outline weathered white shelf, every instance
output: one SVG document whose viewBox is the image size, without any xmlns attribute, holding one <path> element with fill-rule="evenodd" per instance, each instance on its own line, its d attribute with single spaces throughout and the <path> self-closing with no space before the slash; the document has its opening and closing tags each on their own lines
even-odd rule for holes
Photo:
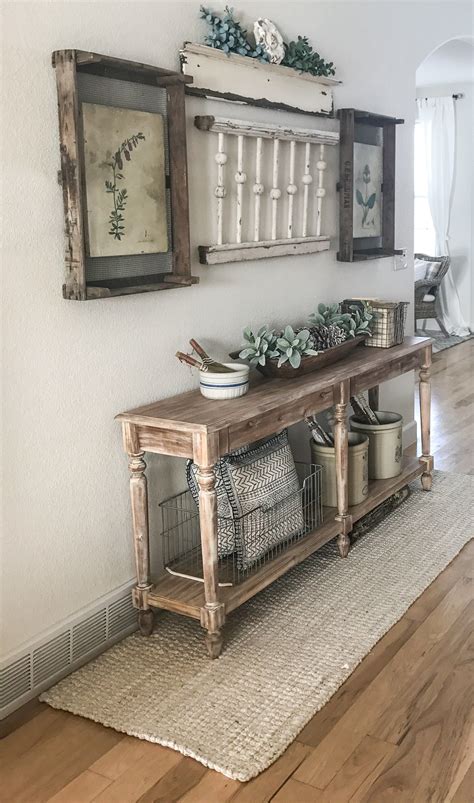
<svg viewBox="0 0 474 803">
<path fill-rule="evenodd" d="M 217 97 L 229 101 L 329 117 L 333 115 L 333 102 L 332 87 L 337 86 L 340 82 L 334 79 L 314 76 L 299 72 L 291 68 L 262 62 L 252 58 L 235 54 L 226 54 L 214 48 L 200 44 L 186 43 L 180 53 L 182 73 L 193 77 L 193 84 L 186 87 L 186 93 L 208 97 Z"/>
<path fill-rule="evenodd" d="M 256 260 L 265 258 L 292 255 L 310 254 L 330 249 L 330 238 L 326 236 L 313 236 L 315 237 L 293 238 L 261 241 L 257 242 L 227 243 L 222 245 L 199 246 L 199 255 L 200 263 L 210 265 Z"/>
</svg>

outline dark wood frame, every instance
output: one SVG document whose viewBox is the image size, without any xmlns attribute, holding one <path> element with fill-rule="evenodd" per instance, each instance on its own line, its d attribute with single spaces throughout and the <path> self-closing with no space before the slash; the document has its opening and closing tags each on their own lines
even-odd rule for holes
<svg viewBox="0 0 474 803">
<path fill-rule="evenodd" d="M 185 84 L 192 82 L 192 77 L 161 68 L 80 50 L 60 50 L 53 53 L 52 62 L 56 72 L 61 158 L 61 180 L 63 191 L 66 242 L 65 257 L 66 279 L 62 289 L 64 298 L 72 300 L 85 300 L 188 286 L 197 282 L 198 278 L 191 276 L 185 110 Z M 167 93 L 170 187 L 172 223 L 172 272 L 118 279 L 87 282 L 86 275 L 84 160 L 82 150 L 77 79 L 78 72 L 165 88 Z"/>
<path fill-rule="evenodd" d="M 350 108 L 345 108 L 338 111 L 340 122 L 340 180 L 337 186 L 340 196 L 339 200 L 340 214 L 340 241 L 337 256 L 338 261 L 347 262 L 362 261 L 391 256 L 404 253 L 394 248 L 395 228 L 395 173 L 396 125 L 403 124 L 405 120 L 357 110 Z M 383 129 L 383 182 L 382 233 L 381 238 L 372 238 L 382 242 L 380 247 L 359 247 L 354 243 L 353 230 L 354 147 L 354 142 L 358 141 L 356 131 L 356 124 L 370 125 Z"/>
</svg>

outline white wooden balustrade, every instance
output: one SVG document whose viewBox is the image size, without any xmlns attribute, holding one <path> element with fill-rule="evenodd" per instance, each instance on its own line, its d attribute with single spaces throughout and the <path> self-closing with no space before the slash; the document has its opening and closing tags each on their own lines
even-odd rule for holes
<svg viewBox="0 0 474 803">
<path fill-rule="evenodd" d="M 216 244 L 199 247 L 200 261 L 205 264 L 215 264 L 248 260 L 291 254 L 313 253 L 329 249 L 329 237 L 321 233 L 323 202 L 326 192 L 324 186 L 325 146 L 339 143 L 339 133 L 311 129 L 289 128 L 260 123 L 208 116 L 195 116 L 195 125 L 200 130 L 217 134 L 217 147 L 215 158 L 217 165 L 217 179 L 214 192 L 216 199 Z M 224 167 L 228 160 L 228 151 L 233 147 L 232 140 L 237 141 L 237 152 L 234 194 L 235 224 L 232 226 L 231 213 L 232 204 L 225 184 Z M 253 174 L 252 194 L 245 194 L 244 190 L 252 164 L 244 143 L 251 138 L 256 138 Z M 263 166 L 266 147 L 271 149 L 267 155 L 271 163 L 271 184 L 266 188 L 263 182 Z M 270 237 L 262 238 L 265 202 L 270 204 Z M 297 150 L 304 145 L 303 163 L 305 168 L 299 180 L 296 174 Z M 287 218 L 285 224 L 281 213 L 282 185 L 287 195 Z M 313 182 L 312 161 L 314 149 L 318 149 L 315 166 L 318 179 Z M 287 161 L 288 172 L 286 180 L 281 175 L 281 166 Z M 253 233 L 253 240 L 242 241 L 243 234 L 246 230 Z M 288 148 L 286 161 L 281 157 L 284 147 Z M 302 203 L 294 203 L 302 189 Z M 297 208 L 301 210 L 300 217 L 296 214 Z M 274 141 L 265 145 L 265 139 Z"/>
</svg>

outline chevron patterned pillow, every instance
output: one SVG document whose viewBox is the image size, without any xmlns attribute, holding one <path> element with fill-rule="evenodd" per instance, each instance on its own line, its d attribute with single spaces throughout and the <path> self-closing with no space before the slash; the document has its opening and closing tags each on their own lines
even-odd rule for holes
<svg viewBox="0 0 474 803">
<path fill-rule="evenodd" d="M 222 459 L 215 466 L 218 522 L 218 557 L 221 558 L 230 555 L 235 552 L 236 548 L 235 537 L 235 529 L 232 510 L 228 498 L 227 491 L 222 478 Z M 190 459 L 187 463 L 187 480 L 189 489 L 198 508 L 199 506 L 199 488 L 196 477 L 198 468 L 196 464 Z"/>
<path fill-rule="evenodd" d="M 238 568 L 245 571 L 273 547 L 299 533 L 304 529 L 304 522 L 299 481 L 288 440 L 287 430 L 269 439 L 259 441 L 252 445 L 241 448 L 220 459 L 215 467 L 218 522 L 218 557 L 223 558 L 236 552 Z M 199 507 L 199 488 L 196 475 L 198 468 L 190 459 L 187 464 L 187 476 L 188 486 L 195 502 Z"/>
<path fill-rule="evenodd" d="M 286 431 L 285 431 L 239 454 L 231 454 L 221 459 L 221 475 L 233 516 L 239 569 L 247 569 L 273 547 L 299 533 L 305 528 L 299 482 Z"/>
</svg>

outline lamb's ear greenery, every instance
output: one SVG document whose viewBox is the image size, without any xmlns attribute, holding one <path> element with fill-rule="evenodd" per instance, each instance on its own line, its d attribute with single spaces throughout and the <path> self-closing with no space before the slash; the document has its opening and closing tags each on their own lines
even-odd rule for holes
<svg viewBox="0 0 474 803">
<path fill-rule="evenodd" d="M 246 360 L 253 366 L 259 365 L 264 366 L 268 360 L 277 360 L 278 368 L 287 362 L 296 369 L 300 366 L 302 358 L 306 356 L 314 356 L 318 354 L 315 338 L 315 332 L 305 327 L 296 330 L 292 325 L 287 324 L 282 332 L 277 333 L 266 325 L 261 326 L 255 333 L 249 325 L 243 329 L 243 343 L 238 357 Z M 355 336 L 363 334 L 370 336 L 376 318 L 376 314 L 369 304 L 365 302 L 361 305 L 354 304 L 350 306 L 348 311 L 343 312 L 340 304 L 334 303 L 330 305 L 319 304 L 316 311 L 311 314 L 309 319 L 310 326 L 314 328 L 319 326 L 330 327 L 338 327 L 339 340 Z"/>
<path fill-rule="evenodd" d="M 311 326 L 323 325 L 328 326 L 333 324 L 337 326 L 345 332 L 347 337 L 354 337 L 360 334 L 371 336 L 372 334 L 371 330 L 375 322 L 375 315 L 373 310 L 367 302 L 363 302 L 363 308 L 357 305 L 349 305 L 350 312 L 342 312 L 342 308 L 340 304 L 334 304 L 328 305 L 322 304 L 318 304 L 317 311 L 310 314 L 309 318 L 309 322 Z"/>
<path fill-rule="evenodd" d="M 244 343 L 242 349 L 239 354 L 239 357 L 248 361 L 251 365 L 255 366 L 258 364 L 264 366 L 267 360 L 277 356 L 278 352 L 275 351 L 276 337 L 274 330 L 270 330 L 267 326 L 261 326 L 255 335 L 249 326 L 243 330 Z"/>
<path fill-rule="evenodd" d="M 314 348 L 314 344 L 309 331 L 306 329 L 300 330 L 297 334 L 290 325 L 287 325 L 282 335 L 276 340 L 276 350 L 279 354 L 278 367 L 289 361 L 293 368 L 299 368 L 303 356 L 314 356 L 318 353 Z"/>
</svg>

